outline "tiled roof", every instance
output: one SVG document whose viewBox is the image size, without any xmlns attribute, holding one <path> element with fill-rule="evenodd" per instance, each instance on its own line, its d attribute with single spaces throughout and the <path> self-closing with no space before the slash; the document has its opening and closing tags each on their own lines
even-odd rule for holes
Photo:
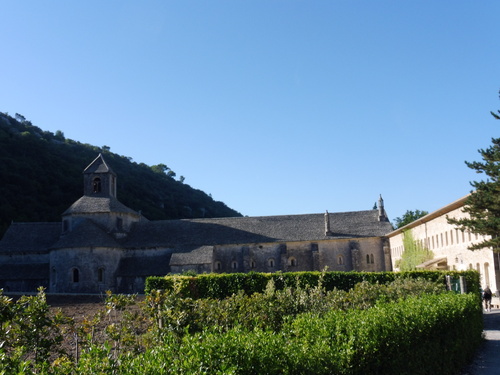
<svg viewBox="0 0 500 375">
<path fill-rule="evenodd" d="M 83 196 L 70 206 L 62 215 L 75 214 L 98 213 L 120 212 L 123 213 L 130 213 L 134 214 L 139 215 L 137 212 L 131 209 L 124 205 L 115 198 L 113 197 L 105 197 Z"/>
<path fill-rule="evenodd" d="M 280 216 L 219 218 L 207 219 L 150 221 L 141 221 L 134 224 L 128 236 L 122 240 L 115 240 L 114 237 L 89 219 L 83 220 L 74 226 L 71 231 L 59 238 L 61 231 L 61 223 L 24 223 L 11 225 L 0 244 L 0 252 L 46 251 L 50 248 L 101 247 L 122 248 L 136 248 L 167 247 L 182 252 L 190 251 L 194 248 L 217 245 L 304 241 L 318 241 L 330 239 L 342 239 L 384 236 L 392 230 L 392 225 L 387 221 L 378 221 L 378 210 L 371 210 L 329 214 L 331 236 L 325 234 L 325 218 L 323 214 L 288 215 Z M 111 202 L 110 198 L 95 198 L 85 197 L 89 199 L 80 199 L 74 206 L 79 207 L 78 202 Z M 198 254 L 204 253 L 206 249 Z"/>
<path fill-rule="evenodd" d="M 199 264 L 208 264 L 212 263 L 213 257 L 213 246 L 203 246 L 190 252 L 181 252 L 172 254 L 170 262 L 170 266 L 177 266 Z"/>
<path fill-rule="evenodd" d="M 51 248 L 70 248 L 93 247 L 100 247 L 119 248 L 121 247 L 112 235 L 108 234 L 107 232 L 92 221 L 88 219 L 85 219 L 75 224 L 71 231 L 63 235 L 56 243 L 51 246 Z"/>
<path fill-rule="evenodd" d="M 50 246 L 58 239 L 61 233 L 61 223 L 49 223 L 13 223 L 8 229 L 0 242 L 0 252 L 14 253 L 25 252 L 46 252 Z"/>
<path fill-rule="evenodd" d="M 142 256 L 127 257 L 120 259 L 116 275 L 124 277 L 131 276 L 163 276 L 168 268 L 171 254 L 162 254 L 164 255 L 148 256 Z"/>
<path fill-rule="evenodd" d="M 392 230 L 392 225 L 387 221 L 378 221 L 378 210 L 362 211 L 329 214 L 331 235 L 325 235 L 325 223 L 324 214 L 289 215 L 281 216 L 220 218 L 212 219 L 176 220 L 141 222 L 135 224 L 124 245 L 126 247 L 152 247 L 163 246 L 174 247 L 215 245 L 294 241 L 316 241 L 330 239 L 372 237 L 383 236 Z"/>
<path fill-rule="evenodd" d="M 105 161 L 102 155 L 103 154 L 100 154 L 85 168 L 84 173 L 110 173 L 108 172 L 114 173 L 113 171 L 108 165 Z"/>
<path fill-rule="evenodd" d="M 6 264 L 0 265 L 0 280 L 43 280 L 49 278 L 49 263 L 31 263 L 29 264 Z"/>
</svg>

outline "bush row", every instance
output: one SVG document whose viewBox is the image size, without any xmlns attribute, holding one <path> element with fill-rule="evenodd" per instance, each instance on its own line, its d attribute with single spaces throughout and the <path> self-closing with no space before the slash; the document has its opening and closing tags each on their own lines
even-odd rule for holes
<svg viewBox="0 0 500 375">
<path fill-rule="evenodd" d="M 208 327 L 216 327 L 220 331 L 226 331 L 237 326 L 251 330 L 255 328 L 277 332 L 281 329 L 284 322 L 302 313 L 311 312 L 322 314 L 332 310 L 365 309 L 371 308 L 380 302 L 393 302 L 426 294 L 441 294 L 447 292 L 442 284 L 422 279 L 397 279 L 389 284 L 372 284 L 366 281 L 357 284 L 349 291 L 337 290 L 327 291 L 320 285 L 310 288 L 298 286 L 277 290 L 272 279 L 268 284 L 264 292 L 247 295 L 241 291 L 226 298 L 222 299 L 211 298 L 195 299 L 188 297 L 182 297 L 180 292 L 154 290 L 146 299 L 148 306 L 146 310 L 151 317 L 157 322 L 156 326 L 161 328 L 160 337 L 166 331 L 182 335 L 187 331 L 191 333 L 202 331 Z"/>
<path fill-rule="evenodd" d="M 482 313 L 476 297 L 472 294 L 460 295 L 445 293 L 438 295 L 427 295 L 398 302 L 378 303 L 372 308 L 364 310 L 333 310 L 325 314 L 306 313 L 289 320 L 280 332 L 267 331 L 257 328 L 250 331 L 239 326 L 224 332 L 214 329 L 210 329 L 180 338 L 170 336 L 166 338 L 163 345 L 152 348 L 135 356 L 123 356 L 114 360 L 109 349 L 103 348 L 85 353 L 80 360 L 78 373 L 101 373 L 138 374 L 305 374 L 347 374 L 351 375 L 364 374 L 445 374 L 455 374 L 470 359 L 481 340 L 482 322 Z"/>
<path fill-rule="evenodd" d="M 15 302 L 0 294 L 0 374 L 100 374 L 104 373 L 129 374 L 143 373 L 160 374 L 275 374 L 336 373 L 340 374 L 377 373 L 391 373 L 388 367 L 397 368 L 398 373 L 426 373 L 430 367 L 446 375 L 448 365 L 455 369 L 467 360 L 476 347 L 482 331 L 481 307 L 478 293 L 459 295 L 445 290 L 442 280 L 438 282 L 417 278 L 398 278 L 386 284 L 361 282 L 348 291 L 337 289 L 326 291 L 320 276 L 318 286 L 302 287 L 296 277 L 293 285 L 277 289 L 271 278 L 263 293 L 244 294 L 243 290 L 226 298 L 192 298 L 185 295 L 185 284 L 174 282 L 172 290 L 152 290 L 150 294 L 138 300 L 133 296 L 107 294 L 103 310 L 91 318 L 78 323 L 57 313 L 49 311 L 43 290 L 36 296 L 23 297 Z M 405 362 L 416 353 L 428 361 L 422 372 L 415 370 L 420 360 Z M 434 356 L 429 355 L 425 346 L 430 346 Z M 409 367 L 401 370 L 400 362 Z"/>
<path fill-rule="evenodd" d="M 221 299 L 242 291 L 249 295 L 255 293 L 262 293 L 271 279 L 277 289 L 283 289 L 287 287 L 293 287 L 298 284 L 302 287 L 315 287 L 321 282 L 322 286 L 328 291 L 336 289 L 347 291 L 359 283 L 365 281 L 372 283 L 386 284 L 400 278 L 421 278 L 446 284 L 446 274 L 457 279 L 461 276 L 465 277 L 467 287 L 469 291 L 479 292 L 480 288 L 478 273 L 474 271 L 410 271 L 397 273 L 391 272 L 320 272 L 258 273 L 202 274 L 194 276 L 170 275 L 163 277 L 150 277 L 146 279 L 145 293 L 149 294 L 153 290 L 174 290 L 174 285 L 182 290 L 183 295 L 193 298 L 216 298 Z"/>
</svg>

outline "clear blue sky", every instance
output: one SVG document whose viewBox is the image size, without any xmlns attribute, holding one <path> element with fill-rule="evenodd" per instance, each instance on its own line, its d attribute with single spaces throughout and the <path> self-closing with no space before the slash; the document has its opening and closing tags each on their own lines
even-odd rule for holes
<svg viewBox="0 0 500 375">
<path fill-rule="evenodd" d="M 0 112 L 19 113 L 41 128 L 53 132 L 61 130 L 67 138 L 98 146 L 109 145 L 111 151 L 149 165 L 164 163 L 192 186 L 248 216 L 350 211 L 371 209 L 381 193 L 391 220 L 412 209 L 433 211 L 469 193 L 471 180 L 480 178 L 463 163 L 480 159 L 477 149 L 489 147 L 492 137 L 498 137 L 500 121 L 495 121 L 488 111 L 500 109 L 500 4 L 499 0 L 467 1 L 349 1 L 345 0 L 311 1 L 166 1 L 78 1 L 0 0 Z"/>
</svg>

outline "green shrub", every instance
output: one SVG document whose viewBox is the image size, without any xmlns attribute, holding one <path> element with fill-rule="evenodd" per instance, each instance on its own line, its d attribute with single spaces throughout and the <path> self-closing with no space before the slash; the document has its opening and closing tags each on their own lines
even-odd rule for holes
<svg viewBox="0 0 500 375">
<path fill-rule="evenodd" d="M 311 288 L 320 284 L 327 292 L 336 289 L 347 291 L 351 289 L 356 285 L 364 281 L 374 284 L 387 284 L 398 279 L 425 279 L 441 283 L 442 285 L 446 285 L 446 274 L 454 278 L 465 277 L 467 287 L 470 292 L 479 293 L 480 288 L 479 275 L 476 271 L 428 271 L 388 272 L 321 272 L 257 273 L 253 272 L 245 274 L 241 273 L 223 274 L 204 274 L 193 277 L 175 275 L 162 277 L 147 277 L 145 291 L 147 295 L 153 290 L 170 290 L 174 288 L 181 290 L 184 295 L 193 298 L 215 298 L 222 299 L 242 291 L 249 295 L 256 293 L 263 293 L 269 281 L 273 280 L 276 289 L 280 290 L 289 287 Z"/>
<path fill-rule="evenodd" d="M 149 351 L 136 357 L 124 367 L 119 368 L 122 374 L 138 374 L 147 369 L 146 373 L 177 374 L 347 374 L 351 375 L 362 374 L 455 374 L 470 359 L 481 340 L 482 323 L 481 308 L 473 295 L 445 294 L 412 297 L 398 302 L 380 302 L 370 309 L 333 310 L 321 316 L 313 312 L 302 314 L 288 321 L 279 333 L 260 329 L 249 330 L 240 326 L 233 327 L 225 332 L 210 328 L 196 334 L 183 336 L 182 340 Z"/>
</svg>

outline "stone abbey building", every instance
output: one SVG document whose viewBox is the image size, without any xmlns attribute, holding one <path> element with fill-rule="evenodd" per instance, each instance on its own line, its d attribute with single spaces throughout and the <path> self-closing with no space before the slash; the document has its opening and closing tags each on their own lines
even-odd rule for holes
<svg viewBox="0 0 500 375">
<path fill-rule="evenodd" d="M 247 272 L 306 271 L 327 269 L 331 271 L 384 271 L 392 269 L 389 241 L 385 235 L 393 230 L 380 197 L 377 209 L 352 212 L 258 217 L 242 217 L 206 219 L 149 221 L 139 213 L 120 203 L 117 198 L 117 176 L 100 154 L 83 172 L 84 195 L 62 213 L 62 222 L 24 223 L 12 223 L 0 242 L 0 288 L 12 292 L 32 292 L 42 285 L 51 293 L 97 293 L 107 290 L 125 293 L 143 292 L 145 277 L 193 270 L 198 273 L 223 272 Z"/>
</svg>

